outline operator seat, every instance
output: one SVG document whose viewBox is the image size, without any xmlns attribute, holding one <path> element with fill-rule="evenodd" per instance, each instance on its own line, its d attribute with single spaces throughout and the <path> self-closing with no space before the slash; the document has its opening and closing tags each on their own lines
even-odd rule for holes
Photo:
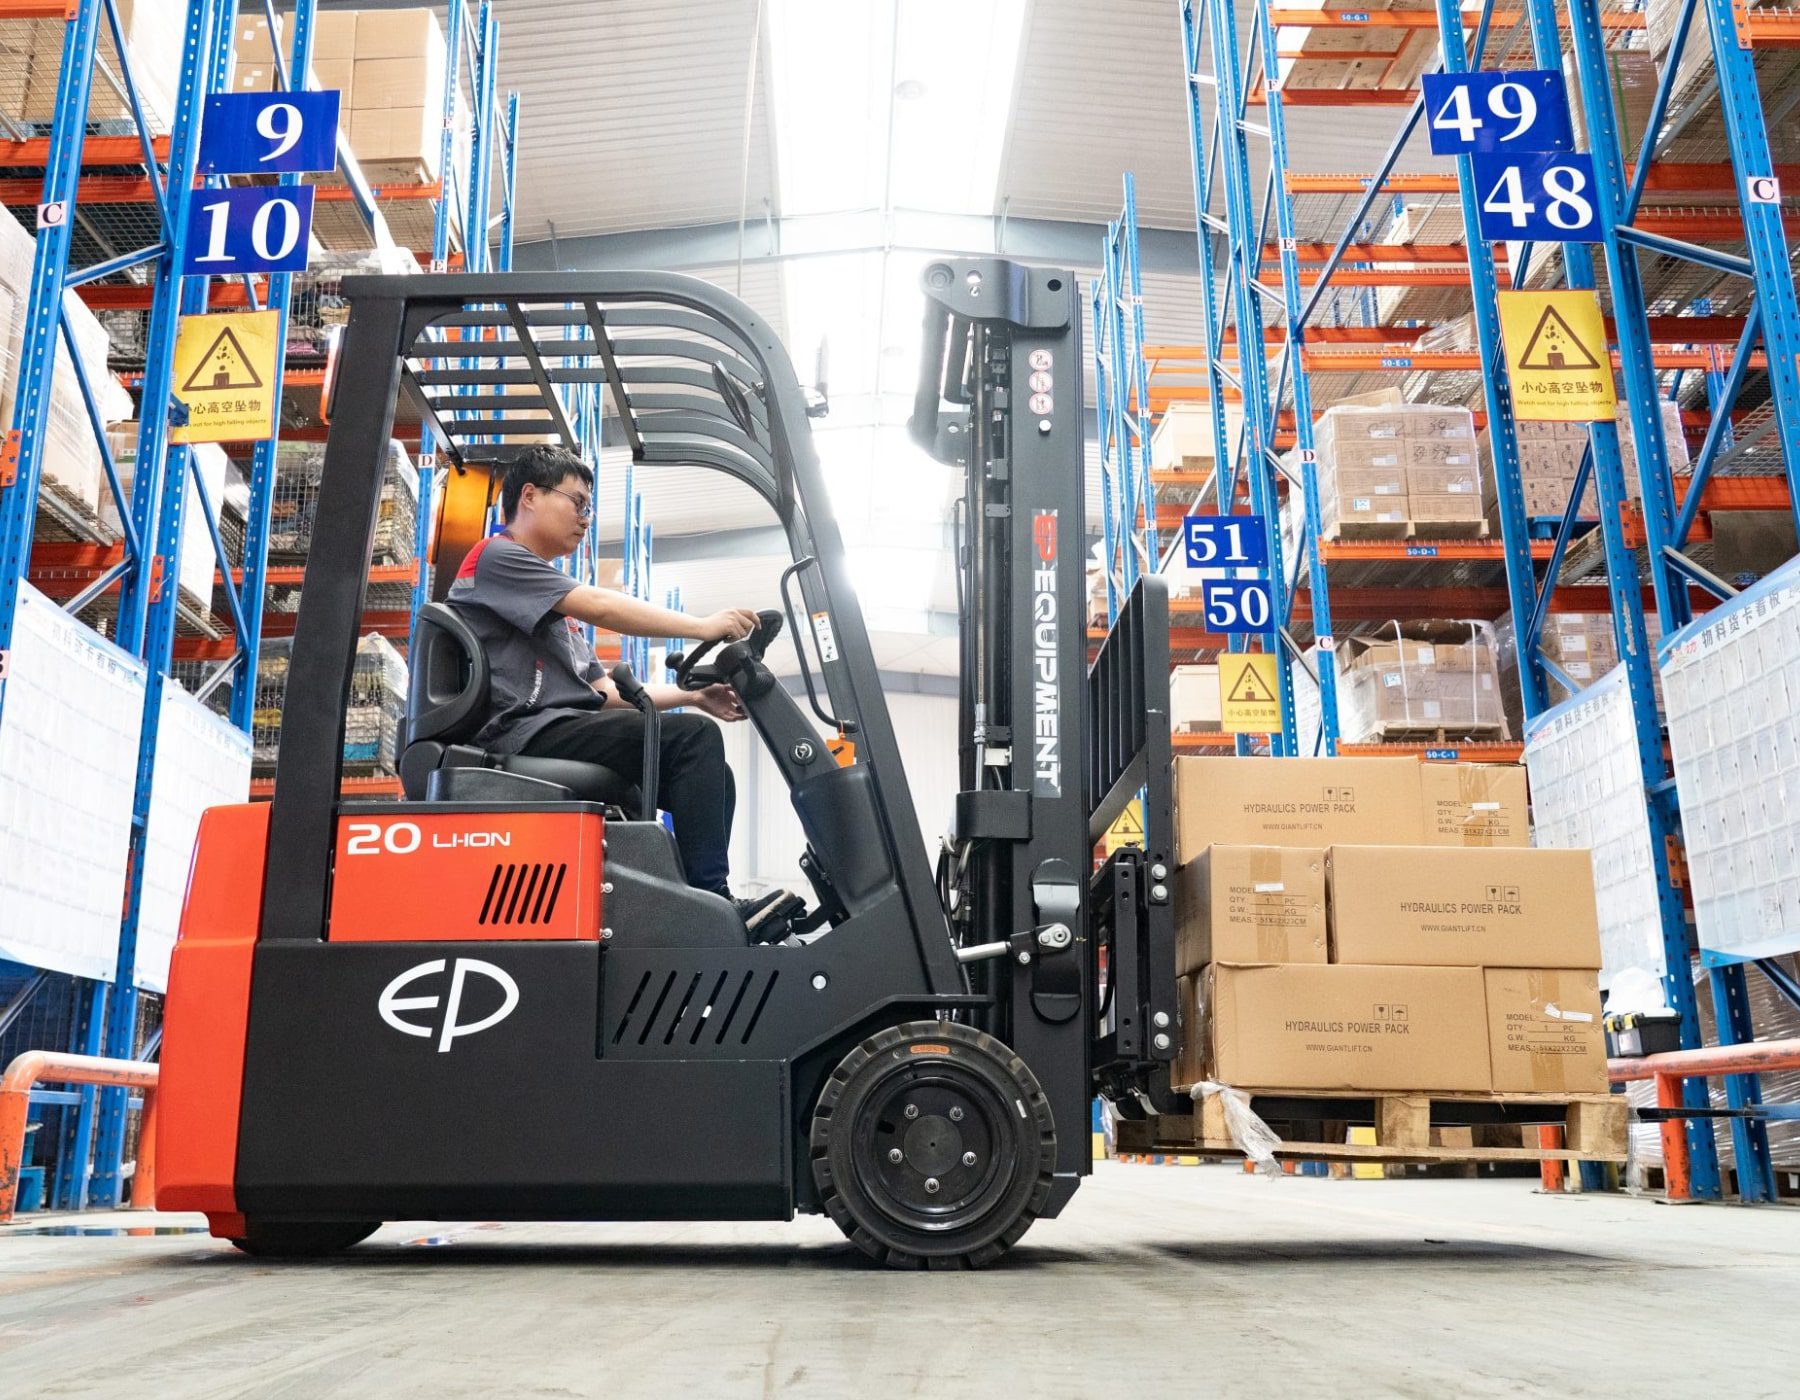
<svg viewBox="0 0 1800 1400">
<path fill-rule="evenodd" d="M 491 752 L 474 745 L 473 738 L 487 717 L 490 680 L 488 661 L 474 632 L 452 607 L 435 601 L 420 608 L 410 647 L 410 679 L 404 744 L 397 768 L 408 800 L 426 800 L 431 774 L 443 767 L 486 767 L 550 782 L 569 790 L 574 800 L 594 802 L 623 809 L 631 817 L 654 820 L 642 812 L 642 798 L 636 782 L 606 767 L 572 760 Z"/>
</svg>

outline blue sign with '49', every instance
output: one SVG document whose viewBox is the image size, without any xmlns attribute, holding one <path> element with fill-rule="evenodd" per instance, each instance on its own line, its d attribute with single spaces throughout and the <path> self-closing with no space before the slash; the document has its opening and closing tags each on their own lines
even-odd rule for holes
<svg viewBox="0 0 1800 1400">
<path fill-rule="evenodd" d="M 1573 126 L 1563 75 L 1553 70 L 1528 71 L 1424 74 L 1422 81 L 1430 147 L 1434 154 L 1451 156 L 1477 153 L 1566 151 L 1573 149 Z"/>
</svg>

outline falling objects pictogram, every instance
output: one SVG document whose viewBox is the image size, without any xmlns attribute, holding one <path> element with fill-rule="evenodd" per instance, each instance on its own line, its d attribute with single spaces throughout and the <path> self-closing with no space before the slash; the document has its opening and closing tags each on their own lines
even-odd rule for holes
<svg viewBox="0 0 1800 1400">
<path fill-rule="evenodd" d="M 1521 368 L 1549 370 L 1582 369 L 1599 369 L 1600 363 L 1554 305 L 1545 307 L 1519 362 Z"/>
<path fill-rule="evenodd" d="M 220 331 L 213 343 L 202 355 L 199 363 L 181 386 L 184 392 L 260 389 L 265 382 L 256 372 L 233 329 L 228 326 Z"/>
</svg>

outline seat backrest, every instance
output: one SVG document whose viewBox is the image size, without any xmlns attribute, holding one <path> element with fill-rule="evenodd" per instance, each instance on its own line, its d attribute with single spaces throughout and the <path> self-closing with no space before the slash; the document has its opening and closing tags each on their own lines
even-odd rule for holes
<svg viewBox="0 0 1800 1400">
<path fill-rule="evenodd" d="M 433 601 L 422 606 L 417 617 L 409 652 L 410 677 L 407 713 L 406 743 L 432 741 L 443 744 L 460 743 L 474 736 L 487 716 L 490 677 L 487 658 L 473 631 L 451 606 Z"/>
</svg>

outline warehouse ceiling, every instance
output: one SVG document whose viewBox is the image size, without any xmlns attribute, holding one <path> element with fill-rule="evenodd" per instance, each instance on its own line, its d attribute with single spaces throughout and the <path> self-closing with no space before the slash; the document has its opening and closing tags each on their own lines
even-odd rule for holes
<svg viewBox="0 0 1800 1400">
<path fill-rule="evenodd" d="M 905 670 L 954 670 L 954 594 L 942 524 L 955 487 L 950 474 L 912 449 L 900 430 L 917 366 L 918 272 L 930 254 L 995 252 L 1077 268 L 1087 290 L 1106 221 L 1119 215 L 1124 171 L 1134 172 L 1144 248 L 1144 316 L 1149 343 L 1198 343 L 1203 329 L 1177 0 L 606 0 L 497 0 L 502 30 L 501 84 L 522 96 L 516 266 L 656 267 L 695 272 L 739 294 L 784 337 L 803 381 L 826 386 L 833 409 L 816 434 L 840 522 L 856 559 L 881 663 Z M 765 508 L 696 471 L 635 474 L 656 531 L 655 583 L 680 589 L 688 610 L 770 602 L 785 557 Z M 1404 109 L 1290 109 L 1293 168 L 1359 174 L 1379 165 Z M 623 520 L 623 458 L 601 463 L 604 518 Z M 1097 453 L 1087 451 L 1090 519 L 1098 524 Z M 1251 181 L 1259 192 L 1268 167 L 1253 139 Z M 1420 141 L 1402 159 L 1400 169 L 1430 168 Z"/>
</svg>

